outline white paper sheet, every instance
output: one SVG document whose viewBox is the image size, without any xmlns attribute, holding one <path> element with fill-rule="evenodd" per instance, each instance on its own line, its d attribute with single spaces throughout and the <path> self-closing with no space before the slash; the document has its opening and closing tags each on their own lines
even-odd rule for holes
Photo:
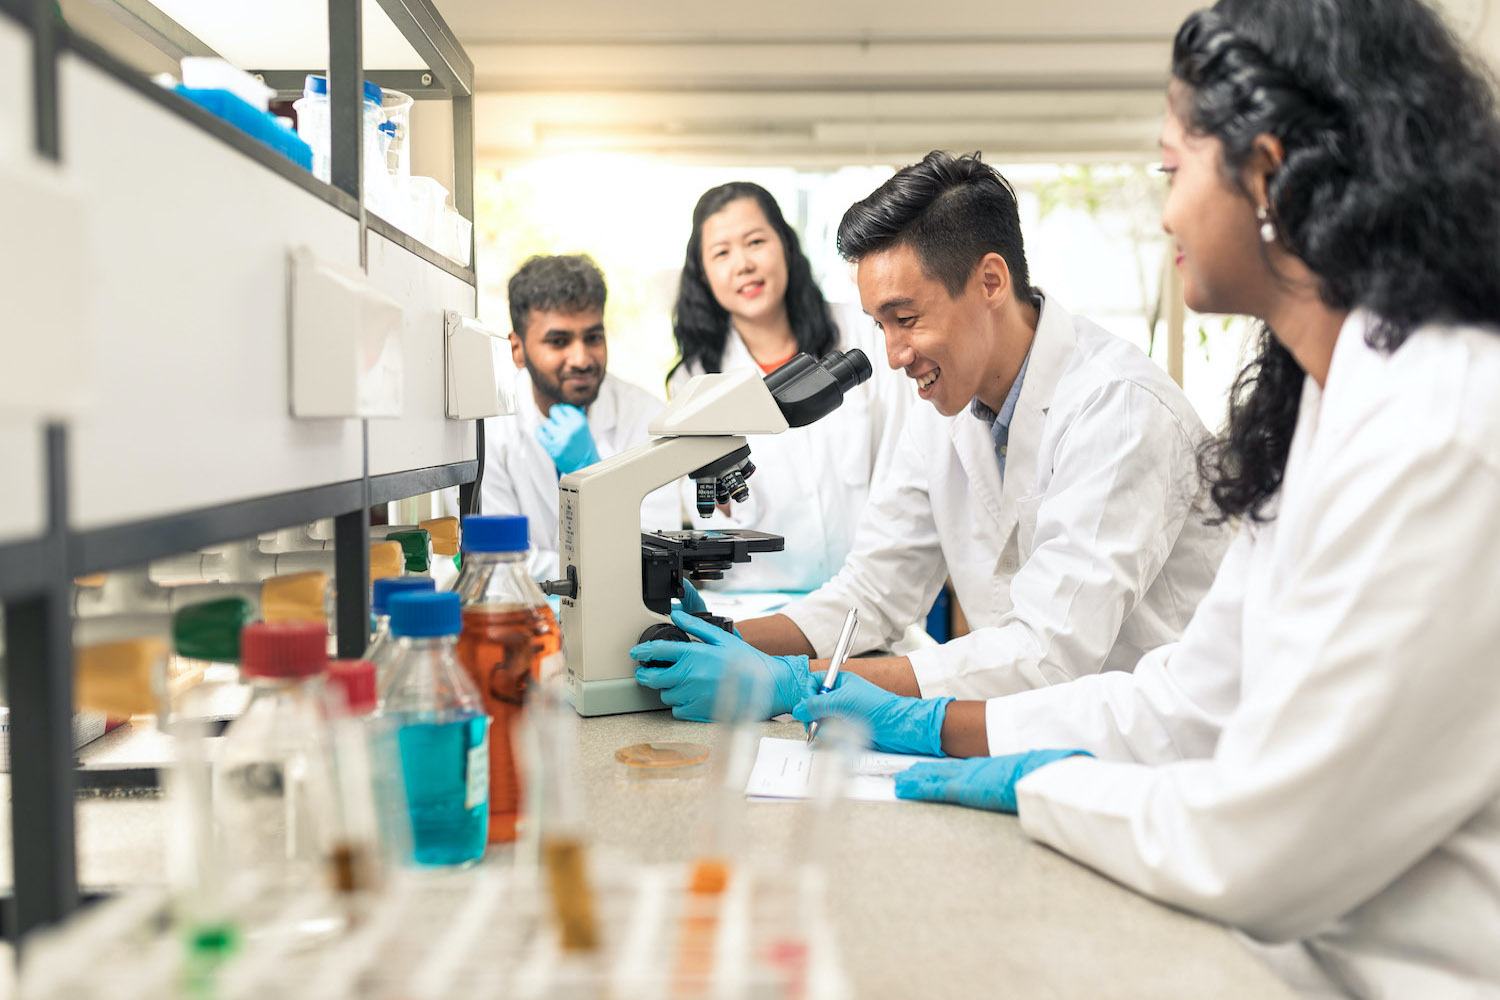
<svg viewBox="0 0 1500 1000">
<path fill-rule="evenodd" d="M 753 798 L 808 799 L 813 769 L 832 758 L 819 752 L 817 743 L 810 746 L 804 740 L 762 737 L 746 790 L 746 795 Z M 847 792 L 849 798 L 864 801 L 897 801 L 894 786 L 894 775 L 916 763 L 936 760 L 940 758 L 868 751 L 858 754 Z"/>
</svg>

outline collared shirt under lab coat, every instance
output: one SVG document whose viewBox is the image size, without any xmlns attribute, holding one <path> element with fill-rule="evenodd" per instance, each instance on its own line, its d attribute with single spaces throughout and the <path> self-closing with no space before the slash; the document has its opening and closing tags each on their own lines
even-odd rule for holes
<svg viewBox="0 0 1500 1000">
<path fill-rule="evenodd" d="M 729 518 L 717 512 L 709 518 L 698 518 L 691 495 L 686 499 L 695 526 L 701 528 L 748 528 L 784 536 L 783 552 L 756 554 L 750 562 L 732 567 L 716 590 L 806 593 L 824 584 L 842 565 L 853 543 L 858 518 L 870 494 L 872 481 L 888 464 L 907 412 L 915 406 L 914 389 L 904 374 L 888 369 L 883 341 L 869 318 L 835 309 L 841 332 L 839 350 L 862 349 L 874 369 L 870 379 L 846 394 L 840 407 L 813 424 L 772 435 L 751 435 L 748 439 L 756 471 L 748 481 L 750 501 L 733 504 Z M 757 365 L 739 335 L 731 329 L 722 358 L 722 370 L 729 372 Z M 668 389 L 673 396 L 702 369 L 683 365 L 673 375 Z"/>
<path fill-rule="evenodd" d="M 1132 674 L 1109 674 L 989 702 L 986 721 L 992 755 L 1036 747 L 1086 747 L 1101 759 L 1075 758 L 1041 768 L 1017 784 L 1021 823 L 1028 833 L 1140 892 L 1238 927 L 1263 940 L 1295 943 L 1266 950 L 1270 963 L 1307 994 L 1430 999 L 1500 995 L 1500 401 L 1500 338 L 1494 331 L 1429 327 L 1418 331 L 1391 357 L 1365 344 L 1365 315 L 1356 312 L 1340 332 L 1324 392 L 1308 378 L 1275 520 L 1243 529 L 1181 642 L 1150 654 Z"/>
<path fill-rule="evenodd" d="M 1102 670 L 1130 669 L 1145 651 L 1178 638 L 1210 584 L 1230 537 L 1226 528 L 1206 526 L 1194 451 L 1207 433 L 1179 388 L 1140 350 L 1045 298 L 1009 437 L 1007 474 L 1002 484 L 989 426 L 965 411 L 946 419 L 927 403 L 914 407 L 887 479 L 868 506 L 850 560 L 830 584 L 784 610 L 822 657 L 830 654 L 848 606 L 860 608 L 860 649 L 889 648 L 907 625 L 925 615 L 945 577 L 949 576 L 973 633 L 939 646 L 908 653 L 922 694 L 982 698 L 1044 686 Z"/>
<path fill-rule="evenodd" d="M 555 579 L 559 574 L 558 472 L 551 457 L 536 438 L 536 428 L 547 419 L 537 406 L 528 372 L 517 369 L 514 389 L 518 412 L 513 416 L 489 418 L 485 421 L 486 464 L 482 486 L 481 509 L 484 514 L 521 514 L 528 517 L 531 547 L 527 568 L 536 579 Z M 639 387 L 606 373 L 595 401 L 587 410 L 588 423 L 600 458 L 609 458 L 651 440 L 647 427 L 666 404 Z M 683 525 L 678 487 L 675 482 L 649 493 L 640 508 L 643 530 L 678 529 Z"/>
</svg>

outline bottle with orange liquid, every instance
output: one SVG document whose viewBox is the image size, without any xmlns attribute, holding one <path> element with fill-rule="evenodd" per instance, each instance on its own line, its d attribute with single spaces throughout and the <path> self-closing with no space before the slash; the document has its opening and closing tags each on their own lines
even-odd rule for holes
<svg viewBox="0 0 1500 1000">
<path fill-rule="evenodd" d="M 515 841 L 522 799 L 513 735 L 533 680 L 561 671 L 561 645 L 559 625 L 543 594 L 527 572 L 526 557 L 529 541 L 527 521 L 523 516 L 474 515 L 463 518 L 463 564 L 455 589 L 461 598 L 463 623 L 457 649 L 460 661 L 481 692 L 492 723 L 490 746 L 490 843 Z"/>
</svg>

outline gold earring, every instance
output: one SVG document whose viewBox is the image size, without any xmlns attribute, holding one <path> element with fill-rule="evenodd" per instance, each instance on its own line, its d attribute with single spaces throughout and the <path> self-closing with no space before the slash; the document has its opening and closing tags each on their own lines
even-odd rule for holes
<svg viewBox="0 0 1500 1000">
<path fill-rule="evenodd" d="M 1269 244 L 1276 242 L 1276 232 L 1274 224 L 1270 221 L 1267 207 L 1263 205 L 1257 208 L 1256 215 L 1261 224 L 1259 232 L 1262 242 Z"/>
</svg>

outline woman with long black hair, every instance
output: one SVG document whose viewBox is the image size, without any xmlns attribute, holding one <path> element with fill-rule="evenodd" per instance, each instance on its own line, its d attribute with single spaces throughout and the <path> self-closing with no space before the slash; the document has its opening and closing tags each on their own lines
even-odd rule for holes
<svg viewBox="0 0 1500 1000">
<path fill-rule="evenodd" d="M 1148 653 L 1133 672 L 1112 672 L 988 702 L 925 703 L 896 697 L 844 673 L 834 693 L 801 701 L 797 718 L 855 715 L 871 723 L 877 744 L 930 745 L 970 760 L 917 765 L 897 778 L 898 795 L 1016 812 L 1026 832 L 1144 894 L 1243 929 L 1305 994 L 1435 998 L 1500 994 L 1500 345 L 1500 127 L 1490 84 L 1429 7 L 1417 0 L 1224 0 L 1187 18 L 1176 38 L 1161 155 L 1171 186 L 1164 211 L 1189 305 L 1200 312 L 1245 313 L 1264 322 L 1258 353 L 1233 388 L 1227 433 L 1202 456 L 1217 506 L 1241 531 L 1180 643 Z"/>
<path fill-rule="evenodd" d="M 818 422 L 775 435 L 751 436 L 750 445 L 756 468 L 746 504 L 731 504 L 698 523 L 702 527 L 733 526 L 773 532 L 786 538 L 785 551 L 735 568 L 726 576 L 725 588 L 743 591 L 810 592 L 828 581 L 844 563 L 872 481 L 894 447 L 912 394 L 906 379 L 886 366 L 883 345 L 870 320 L 855 308 L 840 316 L 840 324 L 819 290 L 796 235 L 768 190 L 750 182 L 731 182 L 706 191 L 695 206 L 674 315 L 674 335 L 682 358 L 668 375 L 668 393 L 676 394 L 694 375 L 756 367 L 766 375 L 801 351 L 820 358 L 835 350 L 863 349 L 875 370 L 870 380 L 846 395 L 840 408 Z"/>
</svg>

